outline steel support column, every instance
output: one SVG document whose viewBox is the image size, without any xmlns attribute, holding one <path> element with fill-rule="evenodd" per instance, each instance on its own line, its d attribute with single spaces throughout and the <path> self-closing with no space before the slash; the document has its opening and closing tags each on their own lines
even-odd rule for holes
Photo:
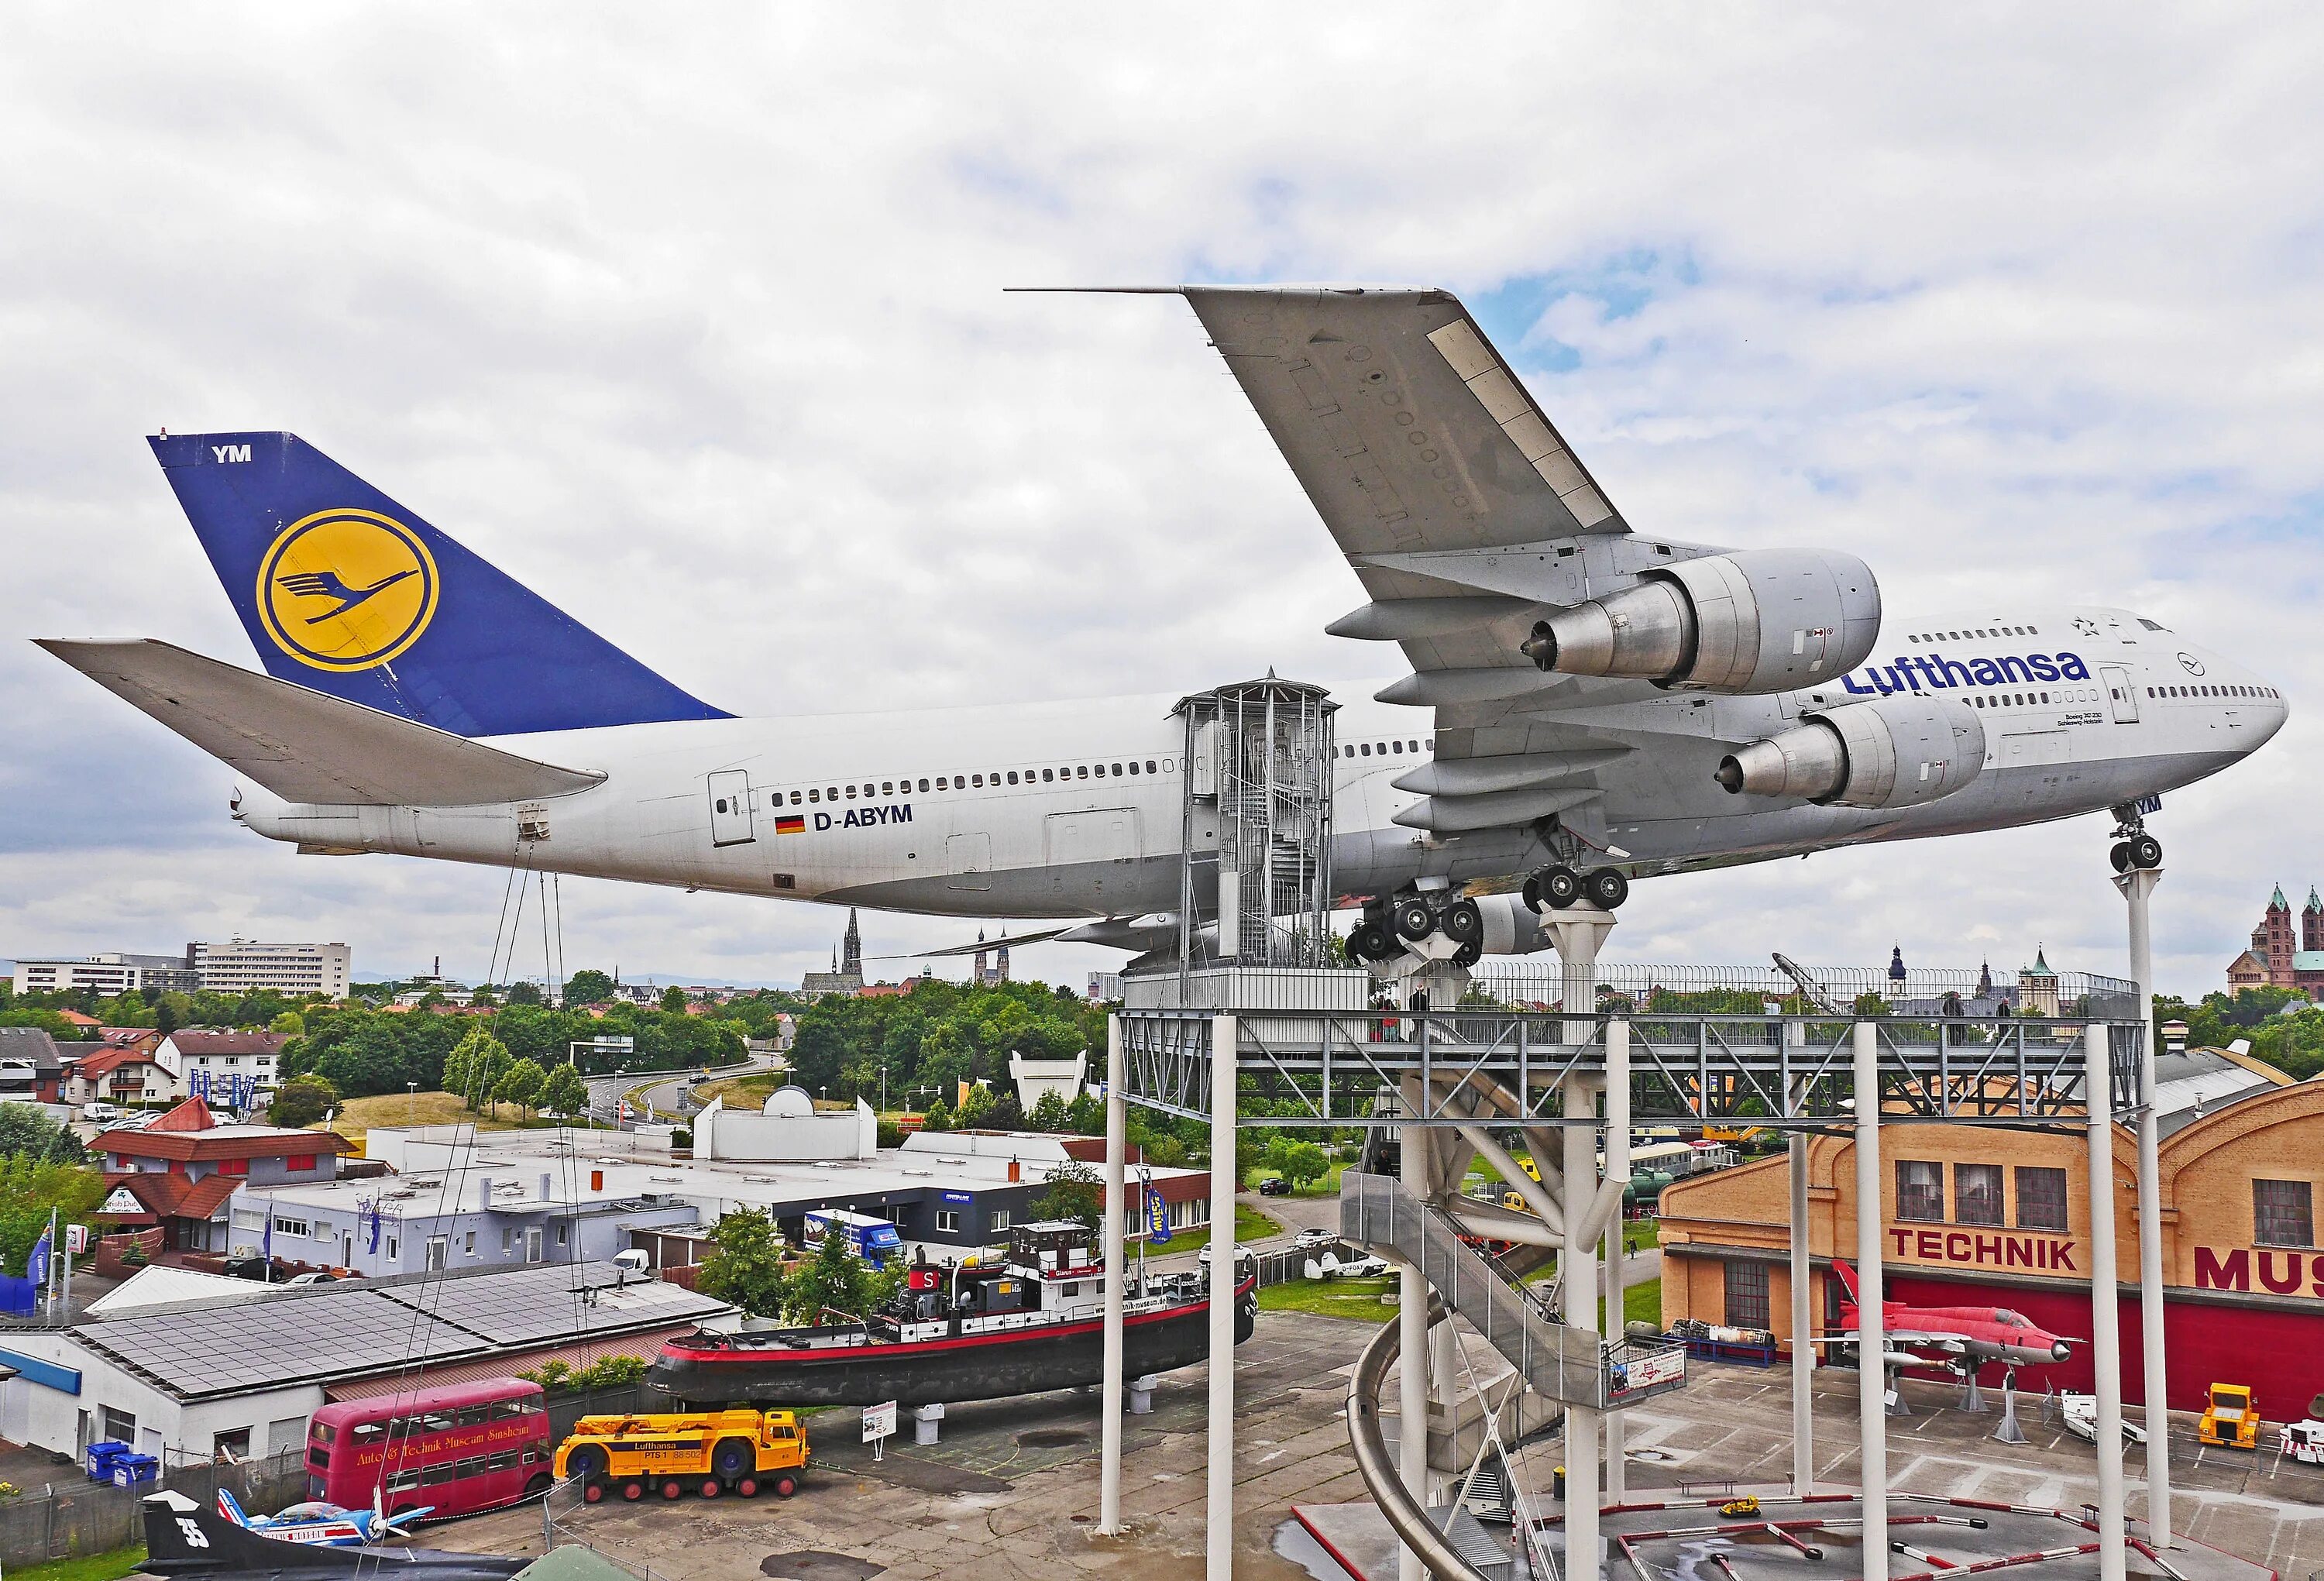
<svg viewBox="0 0 2324 1581">
<path fill-rule="evenodd" d="M 1431 1289 L 1423 1273 L 1416 1264 L 1398 1264 L 1399 1477 L 1416 1503 L 1425 1509 L 1431 1503 L 1426 1442 L 1433 1352 L 1428 1315 Z M 1399 1174 L 1406 1190 L 1417 1200 L 1427 1200 L 1434 1186 L 1434 1145 L 1428 1127 L 1408 1124 L 1400 1129 Z M 1417 1552 L 1407 1547 L 1399 1549 L 1399 1581 L 1425 1581 L 1426 1568 Z M 1401 1084 L 1401 1098 L 1409 1115 L 1424 1111 L 1427 1096 L 1416 1077 L 1406 1077 Z"/>
<path fill-rule="evenodd" d="M 1887 1517 L 1887 1477 L 1883 1253 L 1883 1187 L 1879 1132 L 1881 1103 L 1878 1076 L 1879 1028 L 1871 1021 L 1858 1021 L 1853 1028 L 1853 1070 L 1858 1326 L 1858 1400 L 1863 1519 L 1863 1581 L 1889 1581 L 1890 1558 Z"/>
<path fill-rule="evenodd" d="M 2096 1398 L 2095 1442 L 2098 1490 L 2099 1576 L 2102 1581 L 2123 1581 L 2126 1572 L 2119 1306 L 2116 1229 L 2116 1203 L 2107 1027 L 2092 1025 L 2086 1034 L 2089 1067 L 2088 1136 L 2092 1319 L 2091 1346 Z"/>
<path fill-rule="evenodd" d="M 1234 1404 L 1234 1328 L 1238 1273 L 1235 1231 L 1238 1172 L 1236 1153 L 1239 1052 L 1237 1017 L 1223 1014 L 1213 1019 L 1211 1144 L 1211 1252 L 1208 1376 L 1206 1581 L 1232 1581 L 1235 1436 Z"/>
<path fill-rule="evenodd" d="M 1566 1323 L 1572 1327 L 1594 1330 L 1600 1326 L 1597 1236 L 1582 1223 L 1588 1216 L 1575 1207 L 1594 1193 L 1597 1176 L 1596 1127 L 1587 1121 L 1595 1115 L 1596 1083 L 1589 1077 L 1572 1076 L 1563 1083 L 1563 1174 L 1568 1209 L 1565 1241 L 1559 1271 Z M 1569 1405 L 1566 1413 L 1565 1445 L 1566 1493 L 1564 1581 L 1598 1581 L 1601 1411 Z"/>
<path fill-rule="evenodd" d="M 1630 1174 L 1629 1150 L 1631 1083 L 1629 1022 L 1618 1018 L 1609 1021 L 1606 1029 L 1605 1179 L 1610 1183 L 1628 1181 Z M 1625 1332 L 1627 1223 L 1624 1205 L 1618 1205 L 1609 1230 L 1606 1251 L 1607 1287 L 1603 1331 L 1609 1339 L 1618 1342 Z M 1605 1503 L 1617 1505 L 1627 1502 L 1626 1412 L 1617 1409 L 1605 1414 Z"/>
<path fill-rule="evenodd" d="M 1114 1535 L 1121 1531 L 1120 1500 L 1125 1340 L 1124 1327 L 1127 1275 L 1126 1218 L 1126 1074 L 1121 1027 L 1119 1016 L 1109 1016 L 1105 1093 L 1105 1228 L 1102 1244 L 1105 1272 L 1102 1347 L 1100 1534 Z"/>
<path fill-rule="evenodd" d="M 2159 1172 L 2159 1126 L 2149 901 L 2163 875 L 2162 869 L 2133 869 L 2113 880 L 2126 900 L 2131 973 L 2144 1028 L 2139 1071 L 2137 1150 L 2137 1222 L 2142 1340 L 2144 1417 L 2146 1431 L 2147 1521 L 2150 1543 L 2161 1548 L 2173 1547 L 2169 1439 L 2168 1387 Z"/>
</svg>

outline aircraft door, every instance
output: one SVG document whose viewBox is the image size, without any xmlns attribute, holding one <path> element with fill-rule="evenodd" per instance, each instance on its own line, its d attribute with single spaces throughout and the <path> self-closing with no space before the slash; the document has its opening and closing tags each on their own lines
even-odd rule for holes
<svg viewBox="0 0 2324 1581">
<path fill-rule="evenodd" d="M 2100 676 L 2108 689 L 2112 720 L 2117 723 L 2138 722 L 2140 719 L 2136 691 L 2128 670 L 2122 666 L 2099 666 Z"/>
<path fill-rule="evenodd" d="M 991 887 L 991 856 L 990 834 L 984 832 L 949 835 L 946 843 L 946 867 L 949 887 L 963 890 L 983 890 Z"/>
<path fill-rule="evenodd" d="M 712 843 L 715 848 L 753 841 L 755 838 L 751 804 L 751 794 L 747 772 L 741 770 L 713 771 L 706 778 L 711 808 Z"/>
</svg>

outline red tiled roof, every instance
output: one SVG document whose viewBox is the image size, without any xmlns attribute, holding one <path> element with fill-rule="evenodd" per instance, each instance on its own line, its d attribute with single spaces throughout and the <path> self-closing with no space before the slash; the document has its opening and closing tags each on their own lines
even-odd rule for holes
<svg viewBox="0 0 2324 1581">
<path fill-rule="evenodd" d="M 198 1132 L 213 1128 L 219 1123 L 204 1099 L 198 1095 L 188 1098 L 144 1127 L 148 1131 Z"/>
<path fill-rule="evenodd" d="M 77 1062 L 73 1068 L 76 1077 L 91 1080 L 109 1074 L 117 1069 L 128 1065 L 143 1064 L 161 1068 L 158 1062 L 148 1052 L 134 1049 L 109 1049 L 83 1058 Z"/>
<path fill-rule="evenodd" d="M 267 1032 L 180 1030 L 171 1034 L 171 1040 L 180 1053 L 190 1055 L 237 1054 L 272 1054 L 278 1052 L 290 1040 L 287 1034 Z"/>
<path fill-rule="evenodd" d="M 88 1027 L 97 1027 L 100 1025 L 97 1018 L 74 1010 L 65 1009 L 55 1012 L 71 1025 Z"/>
<path fill-rule="evenodd" d="M 114 1047 L 151 1050 L 159 1046 L 163 1034 L 154 1028 L 122 1027 L 97 1027 L 97 1031 L 101 1041 Z"/>
<path fill-rule="evenodd" d="M 336 1132 L 220 1126 L 205 1132 L 159 1132 L 152 1126 L 141 1130 L 117 1130 L 102 1133 L 91 1145 L 93 1151 L 117 1156 L 185 1161 L 214 1161 L 228 1159 L 353 1154 L 357 1145 Z"/>
</svg>

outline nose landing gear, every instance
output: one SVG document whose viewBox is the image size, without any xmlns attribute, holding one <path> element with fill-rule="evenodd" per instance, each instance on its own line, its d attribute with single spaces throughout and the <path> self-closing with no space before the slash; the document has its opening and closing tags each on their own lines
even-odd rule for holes
<svg viewBox="0 0 2324 1581">
<path fill-rule="evenodd" d="M 2127 804 L 2113 808 L 2117 822 L 2112 835 L 2116 842 L 2110 850 L 2110 862 L 2116 873 L 2126 873 L 2135 869 L 2151 869 L 2162 867 L 2163 855 L 2160 841 L 2144 830 L 2142 814 L 2135 804 Z"/>
</svg>

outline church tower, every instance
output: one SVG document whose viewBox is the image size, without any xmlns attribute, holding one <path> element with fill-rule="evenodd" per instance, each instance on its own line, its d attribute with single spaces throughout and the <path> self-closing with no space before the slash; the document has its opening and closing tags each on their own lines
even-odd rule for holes
<svg viewBox="0 0 2324 1581">
<path fill-rule="evenodd" d="M 2291 909 L 2279 884 L 2274 890 L 2260 927 L 2253 936 L 2254 950 L 2266 963 L 2269 985 L 2290 987 L 2295 979 L 2293 956 L 2296 951 Z"/>
<path fill-rule="evenodd" d="M 853 976 L 860 980 L 862 975 L 862 962 L 860 933 L 856 910 L 851 906 L 843 942 L 843 956 L 839 970 L 842 973 Z"/>
<path fill-rule="evenodd" d="M 2324 898 L 2319 898 L 2316 887 L 2312 886 L 2301 914 L 2301 949 L 2304 951 L 2324 951 Z"/>
</svg>

